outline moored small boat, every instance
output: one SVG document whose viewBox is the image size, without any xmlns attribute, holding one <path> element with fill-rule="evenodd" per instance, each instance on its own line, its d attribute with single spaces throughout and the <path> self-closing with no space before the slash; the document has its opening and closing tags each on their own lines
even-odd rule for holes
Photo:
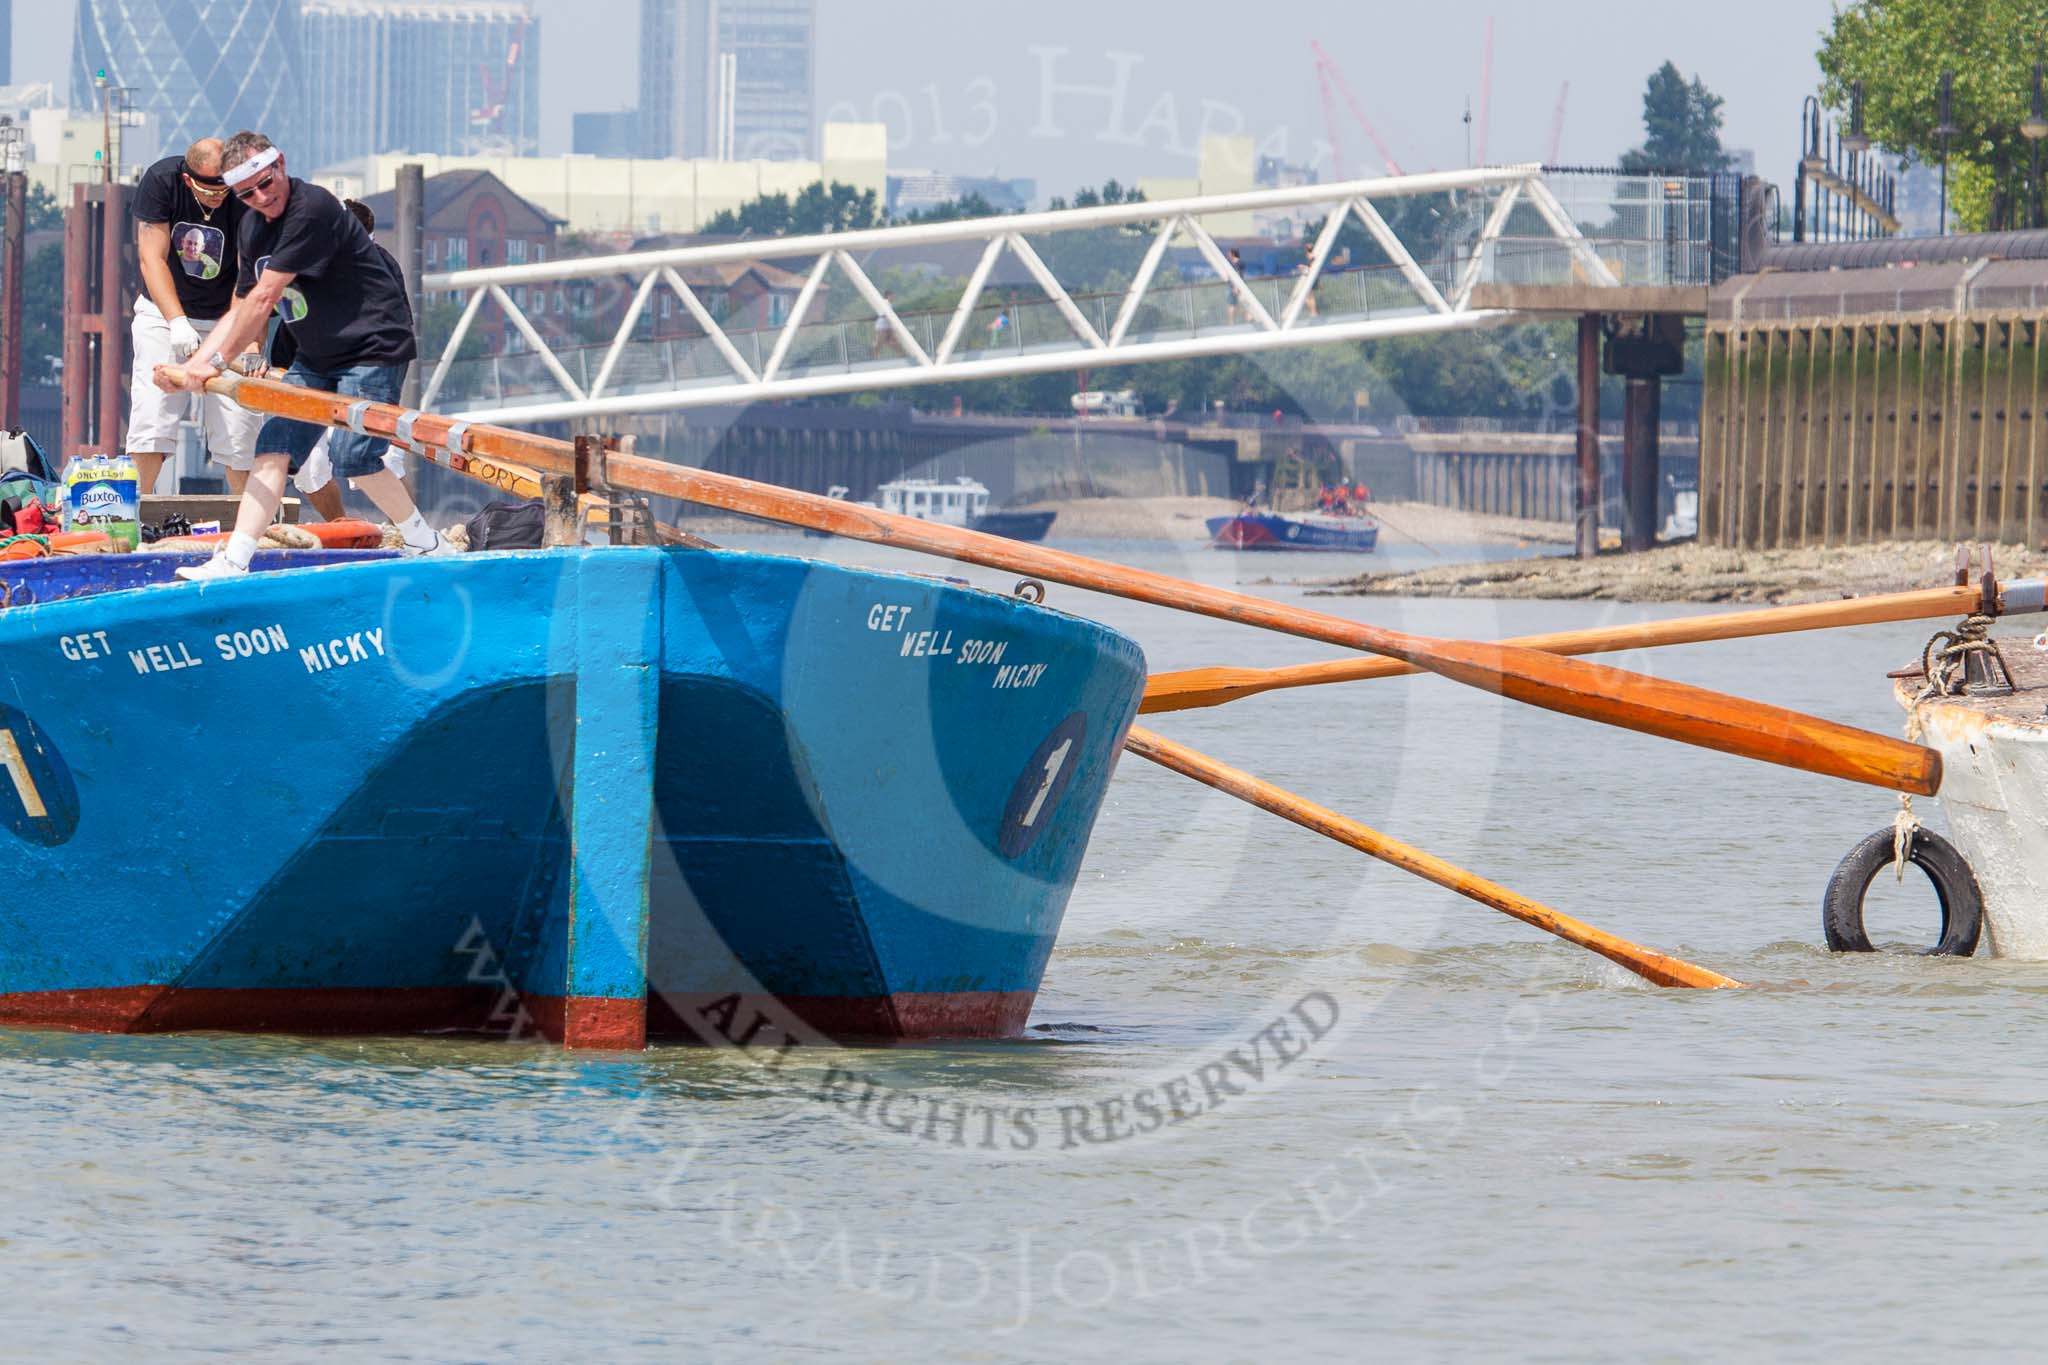
<svg viewBox="0 0 2048 1365">
<path fill-rule="evenodd" d="M 2048 961 L 2048 717 L 2048 655 L 2020 637 L 1997 642 L 2011 685 L 1972 686 L 1954 695 L 1922 696 L 1926 678 L 1918 666 L 1895 676 L 1898 700 L 1917 715 L 1922 741 L 1942 754 L 1943 773 L 1940 800 L 1949 838 L 1968 870 L 1960 874 L 1975 886 L 1938 887 L 1947 903 L 1952 889 L 1981 899 L 1982 926 L 1994 956 Z"/>
<path fill-rule="evenodd" d="M 1005 510 L 985 513 L 968 522 L 968 529 L 1013 540 L 1033 542 L 1043 540 L 1050 530 L 1057 516 L 1056 510 Z"/>
<path fill-rule="evenodd" d="M 1053 510 L 988 510 L 989 489 L 978 481 L 963 475 L 950 482 L 922 478 L 893 480 L 877 486 L 874 501 L 865 504 L 884 511 L 1019 541 L 1036 542 L 1045 538 L 1058 514 Z M 832 496 L 844 497 L 846 489 L 835 485 Z"/>
<path fill-rule="evenodd" d="M 1243 550 L 1309 550 L 1366 552 L 1375 549 L 1379 523 L 1364 514 L 1303 513 L 1291 514 L 1266 510 L 1244 509 L 1234 515 L 1208 519 L 1206 524 L 1215 547 Z"/>
</svg>

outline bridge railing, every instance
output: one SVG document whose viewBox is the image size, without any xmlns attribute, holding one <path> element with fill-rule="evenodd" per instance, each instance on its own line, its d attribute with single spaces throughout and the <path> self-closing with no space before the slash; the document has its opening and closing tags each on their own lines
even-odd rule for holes
<svg viewBox="0 0 2048 1365">
<path fill-rule="evenodd" d="M 650 331 L 613 354 L 609 341 L 554 348 L 554 356 L 585 391 L 610 357 L 607 392 L 641 392 L 725 383 L 732 377 L 729 360 L 706 333 L 657 335 Z M 1126 333 L 1133 342 L 1170 336 L 1193 339 L 1254 332 L 1255 327 L 1229 287 L 1218 280 L 1154 286 Z M 954 353 L 964 359 L 988 360 L 1066 352 L 1073 336 L 1058 305 L 1050 300 L 981 303 L 972 312 Z M 873 318 L 862 315 L 800 326 L 783 360 L 782 372 L 794 375 L 853 374 L 899 367 L 905 358 L 893 334 L 875 329 Z M 1325 273 L 1311 290 L 1318 311 L 1298 324 L 1311 332 L 1322 321 L 1411 318 L 1428 312 L 1396 267 L 1380 265 Z M 439 405 L 522 402 L 558 394 L 560 385 L 539 352 L 522 350 L 458 360 L 449 367 L 438 393 Z M 768 362 L 782 327 L 725 330 L 726 337 L 756 372 Z M 897 316 L 925 352 L 937 350 L 952 316 L 952 310 L 903 311 Z M 1071 296 L 1076 306 L 1100 333 L 1112 329 L 1122 296 L 1120 291 Z M 1295 281 L 1290 277 L 1251 277 L 1246 284 L 1270 313 L 1284 308 Z M 1453 272 L 1439 268 L 1430 273 L 1453 279 Z"/>
<path fill-rule="evenodd" d="M 1742 176 L 1734 172 L 1691 173 L 1623 171 L 1615 168 L 1546 166 L 1545 184 L 1588 237 L 1626 258 L 1630 275 L 1625 283 L 1709 285 L 1738 272 Z"/>
<path fill-rule="evenodd" d="M 1540 167 L 1514 166 L 803 237 L 716 244 L 428 275 L 425 288 L 463 300 L 463 311 L 432 367 L 423 402 L 476 419 L 540 421 L 936 383 L 1453 330 L 1499 322 L 1512 314 L 1469 306 L 1480 280 L 1589 284 L 1704 282 L 1712 273 L 1711 247 L 1688 187 L 1665 178 L 1608 176 L 1590 193 L 1573 173 L 1561 173 L 1562 199 Z M 784 319 L 749 330 L 733 327 L 700 293 L 708 273 L 766 262 L 803 281 Z M 1260 213 L 1285 210 L 1296 220 L 1324 213 L 1294 264 L 1263 274 L 1221 246 Z M 525 343 L 522 353 L 458 361 L 465 335 L 488 305 Z M 594 288 L 609 296 L 604 341 L 562 336 L 595 320 L 561 317 L 565 291 L 582 300 Z M 670 317 L 688 319 L 689 335 L 656 335 L 655 300 Z M 888 286 L 936 300 L 936 307 L 898 307 Z"/>
</svg>

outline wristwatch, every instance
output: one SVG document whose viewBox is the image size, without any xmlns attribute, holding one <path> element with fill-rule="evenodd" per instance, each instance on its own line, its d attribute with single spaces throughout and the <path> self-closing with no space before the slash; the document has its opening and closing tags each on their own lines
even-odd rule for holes
<svg viewBox="0 0 2048 1365">
<path fill-rule="evenodd" d="M 217 350 L 204 357 L 204 362 L 210 366 L 217 373 L 225 373 L 231 367 L 218 350 Z"/>
</svg>

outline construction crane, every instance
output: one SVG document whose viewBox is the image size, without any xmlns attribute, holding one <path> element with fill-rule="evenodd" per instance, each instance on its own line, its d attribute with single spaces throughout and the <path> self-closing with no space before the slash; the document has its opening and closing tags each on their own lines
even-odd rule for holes
<svg viewBox="0 0 2048 1365">
<path fill-rule="evenodd" d="M 1340 94 L 1350 112 L 1376 150 L 1388 174 L 1399 175 L 1404 173 L 1353 95 L 1339 68 L 1317 40 L 1311 39 L 1310 43 L 1320 90 L 1327 130 L 1332 149 L 1335 178 L 1341 180 L 1346 178 L 1343 160 L 1340 123 L 1335 106 L 1335 97 Z"/>
<path fill-rule="evenodd" d="M 1553 115 L 1545 159 L 1545 164 L 1553 165 L 1557 163 L 1560 152 L 1562 131 L 1564 122 L 1569 85 L 1568 79 L 1562 84 Z"/>
<path fill-rule="evenodd" d="M 1485 19 L 1480 80 L 1478 124 L 1473 164 L 1484 166 L 1487 162 L 1487 152 L 1494 28 L 1494 18 L 1489 16 Z"/>
<path fill-rule="evenodd" d="M 480 83 L 483 105 L 471 111 L 469 122 L 480 138 L 503 140 L 505 111 L 516 76 L 531 13 L 522 13 L 508 45 L 502 65 L 486 61 L 480 65 Z"/>
</svg>

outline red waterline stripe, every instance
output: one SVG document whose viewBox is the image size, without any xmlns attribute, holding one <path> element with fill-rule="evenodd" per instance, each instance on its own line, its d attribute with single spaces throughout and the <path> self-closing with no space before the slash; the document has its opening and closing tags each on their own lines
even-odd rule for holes
<svg viewBox="0 0 2048 1365">
<path fill-rule="evenodd" d="M 554 1042 L 595 1049 L 638 1049 L 644 1047 L 648 1036 L 647 1015 L 643 1000 L 630 998 L 564 997 L 521 995 L 520 1002 L 542 1037 Z"/>
<path fill-rule="evenodd" d="M 140 986 L 0 994 L 0 1025 L 117 1033 L 217 1030 L 319 1034 L 380 1034 L 452 1031 L 513 1034 L 510 1021 L 497 1012 L 506 999 L 499 988 L 485 986 L 202 989 Z M 719 1021 L 729 1018 L 728 1035 L 737 1040 L 760 1014 L 772 1022 L 757 1035 L 779 1046 L 783 1036 L 772 1021 L 793 1012 L 806 1026 L 834 1040 L 900 1040 L 1009 1037 L 1022 1032 L 1036 992 L 1003 992 L 906 992 L 864 997 L 771 996 L 729 993 L 649 993 L 644 1014 L 633 999 L 570 998 L 528 994 L 516 998 L 541 1036 L 559 1043 L 573 1032 L 576 1047 L 637 1048 L 649 1037 L 688 1041 L 717 1036 Z"/>
<path fill-rule="evenodd" d="M 786 1009 L 819 1033 L 838 1041 L 1010 1037 L 1022 1032 L 1035 998 L 1035 991 L 981 992 L 902 992 L 866 997 L 769 996 L 743 993 L 734 1007 L 731 993 L 653 991 L 648 999 L 649 1036 L 691 1038 L 719 1033 L 719 1020 L 730 1013 L 729 1037 L 743 1038 L 758 1014 L 776 1020 Z"/>
<path fill-rule="evenodd" d="M 143 986 L 0 994 L 0 1024 L 104 1032 L 164 1032 L 209 1029 L 311 1033 L 393 1033 L 487 1029 L 501 993 L 490 986 L 203 989 Z"/>
</svg>

